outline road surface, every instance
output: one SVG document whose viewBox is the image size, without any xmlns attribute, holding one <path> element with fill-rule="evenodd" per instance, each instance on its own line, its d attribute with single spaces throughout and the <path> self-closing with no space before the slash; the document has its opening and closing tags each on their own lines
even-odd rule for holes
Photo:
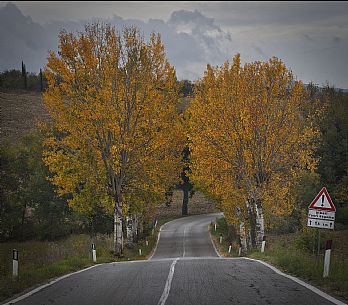
<svg viewBox="0 0 348 305">
<path fill-rule="evenodd" d="M 265 304 L 328 305 L 333 303 L 319 295 L 263 265 L 255 261 L 239 258 L 234 259 L 220 258 L 214 249 L 209 234 L 208 225 L 218 214 L 209 214 L 182 218 L 168 223 L 162 227 L 158 244 L 155 252 L 150 260 L 118 263 L 103 264 L 79 273 L 71 275 L 15 303 L 19 305 L 118 305 L 165 305 L 191 305 L 255 304 Z"/>
</svg>

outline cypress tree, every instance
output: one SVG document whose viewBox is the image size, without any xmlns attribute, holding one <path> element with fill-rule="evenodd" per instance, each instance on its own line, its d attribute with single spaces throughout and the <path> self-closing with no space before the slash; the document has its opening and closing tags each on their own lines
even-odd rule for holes
<svg viewBox="0 0 348 305">
<path fill-rule="evenodd" d="M 42 70 L 40 67 L 40 89 L 42 93 L 43 91 L 43 79 Z"/>
<path fill-rule="evenodd" d="M 27 87 L 27 74 L 25 65 L 22 60 L 22 76 L 24 83 L 24 88 L 26 91 Z"/>
</svg>

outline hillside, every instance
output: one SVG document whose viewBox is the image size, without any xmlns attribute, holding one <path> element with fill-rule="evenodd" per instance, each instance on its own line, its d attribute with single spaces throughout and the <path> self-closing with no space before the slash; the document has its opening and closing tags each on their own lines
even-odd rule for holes
<svg viewBox="0 0 348 305">
<path fill-rule="evenodd" d="M 45 121 L 49 120 L 49 116 L 47 110 L 46 110 L 42 100 L 42 93 L 28 92 L 24 93 L 14 92 L 8 93 L 0 92 L 0 144 L 3 144 L 7 140 L 13 143 L 17 143 L 31 128 L 35 127 L 38 121 Z"/>
</svg>

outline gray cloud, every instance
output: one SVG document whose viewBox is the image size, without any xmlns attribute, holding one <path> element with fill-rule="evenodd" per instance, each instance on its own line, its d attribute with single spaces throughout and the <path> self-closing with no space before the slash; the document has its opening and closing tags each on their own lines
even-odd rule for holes
<svg viewBox="0 0 348 305">
<path fill-rule="evenodd" d="M 251 47 L 256 51 L 257 54 L 261 55 L 261 56 L 263 60 L 267 60 L 270 56 L 269 56 L 265 53 L 261 47 L 255 45 Z"/>
<path fill-rule="evenodd" d="M 161 33 L 168 59 L 175 66 L 179 79 L 196 79 L 202 76 L 207 63 L 220 66 L 225 60 L 232 58 L 235 53 L 240 52 L 242 62 L 249 62 L 257 60 L 266 60 L 273 55 L 282 59 L 298 78 L 306 82 L 312 81 L 318 84 L 330 83 L 342 88 L 348 88 L 348 60 L 346 55 L 348 51 L 348 2 L 328 2 L 172 2 L 89 2 L 85 3 L 51 2 L 29 3 L 18 2 L 19 11 L 15 6 L 5 7 L 6 3 L 0 3 L 0 70 L 15 67 L 19 68 L 21 60 L 25 61 L 29 70 L 36 71 L 45 64 L 48 49 L 57 50 L 57 35 L 60 29 L 65 28 L 71 32 L 82 28 L 84 23 L 96 17 L 120 28 L 126 25 L 136 25 L 143 31 L 146 38 L 153 31 Z M 21 10 L 30 17 L 22 16 Z"/>
<path fill-rule="evenodd" d="M 317 22 L 321 23 L 325 20 L 334 20 L 335 18 L 348 17 L 348 2 L 344 1 L 339 2 L 335 1 L 303 2 L 281 2 L 272 1 L 266 2 L 230 2 L 226 1 L 212 4 L 201 4 L 200 8 L 202 12 L 206 13 L 210 12 L 210 14 L 219 15 L 219 23 L 223 25 L 241 25 L 245 26 L 258 25 L 288 25 L 307 24 Z"/>
<path fill-rule="evenodd" d="M 181 10 L 173 12 L 168 22 L 158 19 L 149 19 L 147 22 L 135 19 L 126 19 L 115 15 L 109 18 L 99 19 L 113 25 L 120 30 L 125 26 L 135 25 L 140 28 L 146 38 L 154 31 L 161 34 L 169 61 L 176 67 L 179 79 L 196 79 L 202 74 L 206 63 L 218 64 L 228 58 L 228 50 L 231 44 L 231 36 L 216 25 L 213 18 L 209 18 L 196 11 L 189 11 Z M 25 17 L 14 4 L 9 3 L 4 7 L 0 9 L 0 40 L 5 43 L 0 43 L 0 69 L 2 70 L 19 67 L 21 60 L 25 61 L 30 71 L 37 71 L 45 64 L 48 50 L 57 50 L 57 36 L 60 30 L 64 29 L 74 32 L 83 29 L 84 24 L 92 20 L 53 22 L 43 25 L 36 23 L 29 17 Z"/>
<path fill-rule="evenodd" d="M 339 44 L 342 40 L 340 37 L 336 36 L 334 37 L 333 38 L 333 43 L 335 44 Z"/>
</svg>

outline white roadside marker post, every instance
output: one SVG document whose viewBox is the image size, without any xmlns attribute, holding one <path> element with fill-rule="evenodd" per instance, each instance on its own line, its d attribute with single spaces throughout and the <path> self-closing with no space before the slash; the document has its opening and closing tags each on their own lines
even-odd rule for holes
<svg viewBox="0 0 348 305">
<path fill-rule="evenodd" d="M 220 245 L 222 242 L 222 234 L 220 234 Z"/>
<path fill-rule="evenodd" d="M 214 224 L 214 229 L 216 232 L 217 227 L 216 222 Z"/>
<path fill-rule="evenodd" d="M 141 257 L 142 253 L 142 250 L 140 248 L 139 250 L 139 254 Z"/>
<path fill-rule="evenodd" d="M 231 253 L 231 250 L 232 246 L 230 245 L 229 244 L 228 253 Z"/>
<path fill-rule="evenodd" d="M 147 239 L 145 242 L 147 247 L 149 244 Z"/>
<path fill-rule="evenodd" d="M 263 238 L 261 248 L 261 253 L 264 253 L 266 241 L 266 236 L 263 236 Z"/>
<path fill-rule="evenodd" d="M 96 259 L 96 248 L 94 243 L 92 243 L 92 255 L 93 261 L 95 264 L 97 260 Z"/>
<path fill-rule="evenodd" d="M 240 247 L 239 246 L 238 255 L 239 256 L 241 256 L 241 252 L 242 248 Z"/>
<path fill-rule="evenodd" d="M 327 240 L 326 243 L 325 251 L 324 264 L 323 276 L 324 278 L 329 276 L 330 256 L 331 257 L 332 240 Z"/>
<path fill-rule="evenodd" d="M 18 272 L 19 256 L 19 251 L 15 249 L 13 249 L 13 277 L 16 278 L 18 277 Z"/>
</svg>

